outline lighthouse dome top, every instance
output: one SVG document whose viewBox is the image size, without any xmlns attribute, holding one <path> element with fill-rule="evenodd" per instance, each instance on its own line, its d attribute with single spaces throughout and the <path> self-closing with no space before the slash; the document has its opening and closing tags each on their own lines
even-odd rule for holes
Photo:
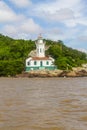
<svg viewBox="0 0 87 130">
<path fill-rule="evenodd" d="M 43 36 L 42 38 L 41 33 L 38 37 L 37 41 L 36 39 L 36 44 L 44 44 L 45 42 L 43 40 Z"/>
<path fill-rule="evenodd" d="M 38 39 L 43 39 L 41 34 L 39 34 Z"/>
</svg>

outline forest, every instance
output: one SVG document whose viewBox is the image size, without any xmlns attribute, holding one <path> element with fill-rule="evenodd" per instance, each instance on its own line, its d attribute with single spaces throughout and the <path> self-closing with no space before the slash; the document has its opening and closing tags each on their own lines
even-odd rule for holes
<svg viewBox="0 0 87 130">
<path fill-rule="evenodd" d="M 23 72 L 24 70 L 25 72 L 25 61 L 29 54 L 32 50 L 35 50 L 35 41 L 31 40 L 18 39 L 14 39 L 4 35 L 0 34 L 0 76 L 14 76 Z M 46 55 L 52 56 L 55 60 L 55 65 L 59 68 L 57 69 L 68 70 L 66 69 L 70 70 L 73 68 L 71 67 L 76 67 L 80 66 L 84 63 L 87 63 L 87 54 L 83 52 L 79 51 L 75 49 L 73 49 L 64 45 L 63 41 L 53 41 L 48 39 L 44 39 L 46 42 L 46 46 L 49 46 L 48 50 L 46 50 Z"/>
</svg>

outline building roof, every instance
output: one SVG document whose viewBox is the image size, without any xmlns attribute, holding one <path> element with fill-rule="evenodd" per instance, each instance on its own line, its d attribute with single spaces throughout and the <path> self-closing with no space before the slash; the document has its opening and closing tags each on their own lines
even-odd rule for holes
<svg viewBox="0 0 87 130">
<path fill-rule="evenodd" d="M 50 57 L 32 57 L 32 60 L 51 60 Z"/>
</svg>

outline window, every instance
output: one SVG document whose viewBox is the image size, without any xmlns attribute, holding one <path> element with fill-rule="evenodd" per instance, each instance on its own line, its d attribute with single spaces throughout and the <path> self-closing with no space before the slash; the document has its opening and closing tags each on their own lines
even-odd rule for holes
<svg viewBox="0 0 87 130">
<path fill-rule="evenodd" d="M 40 52 L 42 52 L 41 48 L 40 47 Z"/>
<path fill-rule="evenodd" d="M 46 65 L 49 65 L 49 61 L 48 62 L 47 60 Z"/>
<path fill-rule="evenodd" d="M 27 65 L 30 65 L 30 62 L 28 60 Z"/>
<path fill-rule="evenodd" d="M 34 65 L 38 64 L 36 63 L 38 62 L 34 61 Z"/>
</svg>

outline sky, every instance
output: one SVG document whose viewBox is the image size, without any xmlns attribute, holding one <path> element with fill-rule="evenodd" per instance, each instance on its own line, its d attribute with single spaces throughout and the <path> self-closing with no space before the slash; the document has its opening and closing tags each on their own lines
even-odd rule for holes
<svg viewBox="0 0 87 130">
<path fill-rule="evenodd" d="M 9 36 L 16 39 L 33 39 L 31 40 L 37 39 L 38 35 L 41 33 L 43 37 L 43 38 L 50 39 L 55 41 L 62 40 L 64 43 L 66 45 L 73 48 L 83 50 L 87 50 L 87 0 L 0 0 L 0 32 L 1 34 Z"/>
</svg>

